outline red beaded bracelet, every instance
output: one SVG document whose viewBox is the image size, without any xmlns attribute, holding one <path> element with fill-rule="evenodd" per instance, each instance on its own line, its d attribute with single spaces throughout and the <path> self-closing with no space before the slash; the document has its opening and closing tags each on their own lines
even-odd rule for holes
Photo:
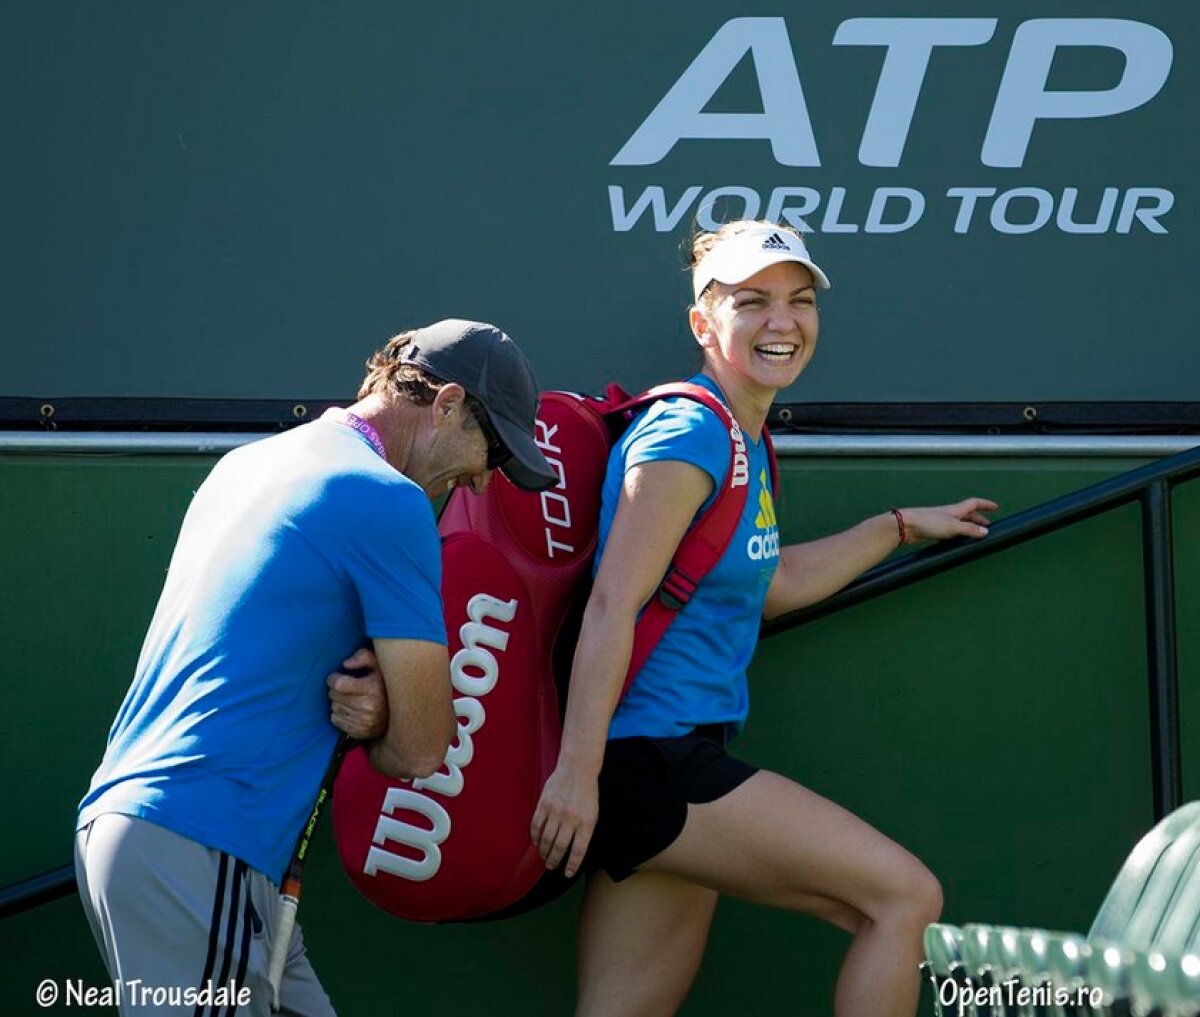
<svg viewBox="0 0 1200 1017">
<path fill-rule="evenodd" d="M 908 532 L 905 520 L 900 510 L 896 508 L 891 508 L 890 511 L 895 517 L 897 524 L 900 542 L 899 546 L 904 547 L 908 542 Z"/>
</svg>

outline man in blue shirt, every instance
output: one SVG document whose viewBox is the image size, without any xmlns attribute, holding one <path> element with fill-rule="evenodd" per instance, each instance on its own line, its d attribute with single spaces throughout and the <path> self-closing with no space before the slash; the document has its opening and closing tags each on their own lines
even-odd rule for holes
<svg viewBox="0 0 1200 1017">
<path fill-rule="evenodd" d="M 371 763 L 394 778 L 426 777 L 439 767 L 455 729 L 440 592 L 440 544 L 430 500 L 461 484 L 481 492 L 497 467 L 523 488 L 544 489 L 558 479 L 534 443 L 537 385 L 527 360 L 503 331 L 482 323 L 448 320 L 395 337 L 371 358 L 357 403 L 290 431 L 243 447 L 223 457 L 200 488 L 187 512 L 132 684 L 110 732 L 106 753 L 79 808 L 75 867 L 84 908 L 115 985 L 124 986 L 123 1013 L 189 1013 L 232 979 L 240 1013 L 266 1013 L 270 997 L 266 981 L 275 896 L 340 732 L 368 741 Z M 307 960 L 298 928 L 291 941 L 280 997 L 284 1011 L 324 1015 L 334 1012 Z M 371 641 L 383 681 L 325 678 Z"/>
</svg>

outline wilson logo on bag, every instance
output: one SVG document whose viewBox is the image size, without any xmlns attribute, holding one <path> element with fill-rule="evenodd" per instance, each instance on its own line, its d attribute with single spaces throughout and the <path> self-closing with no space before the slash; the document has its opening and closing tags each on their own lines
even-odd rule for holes
<svg viewBox="0 0 1200 1017">
<path fill-rule="evenodd" d="M 746 452 L 740 429 L 722 402 L 701 386 L 679 383 L 661 386 L 632 400 L 615 385 L 599 400 L 556 391 L 542 395 L 537 426 L 538 444 L 558 475 L 558 484 L 543 493 L 522 491 L 497 472 L 481 497 L 459 488 L 448 499 L 438 524 L 443 538 L 443 595 L 458 732 L 441 769 L 429 778 L 399 782 L 372 769 L 361 747 L 348 753 L 335 784 L 332 825 L 342 863 L 354 885 L 371 901 L 401 918 L 423 921 L 456 921 L 510 913 L 545 895 L 532 894 L 547 871 L 528 832 L 541 791 L 557 760 L 561 731 L 560 689 L 564 689 L 597 541 L 600 495 L 610 449 L 637 410 L 658 399 L 682 396 L 704 403 L 727 423 L 731 442 L 730 467 L 720 493 L 681 544 L 660 589 L 639 619 L 626 687 L 697 584 L 723 555 L 745 506 L 747 487 Z"/>
</svg>

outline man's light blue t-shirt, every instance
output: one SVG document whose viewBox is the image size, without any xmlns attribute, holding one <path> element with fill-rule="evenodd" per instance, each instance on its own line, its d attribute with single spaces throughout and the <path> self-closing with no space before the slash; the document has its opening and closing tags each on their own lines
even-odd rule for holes
<svg viewBox="0 0 1200 1017">
<path fill-rule="evenodd" d="M 325 677 L 370 637 L 446 641 L 440 595 L 440 544 L 431 504 L 419 487 L 388 465 L 352 429 L 325 418 L 225 455 L 197 492 L 185 517 L 159 602 L 143 646 L 133 681 L 110 732 L 106 754 L 79 809 L 78 828 L 106 811 L 141 817 L 205 845 L 232 854 L 275 880 L 280 880 L 339 735 L 330 721 Z"/>
<path fill-rule="evenodd" d="M 745 509 L 728 549 L 672 623 L 616 709 L 609 731 L 609 738 L 635 736 L 676 737 L 704 724 L 725 724 L 732 734 L 744 723 L 749 707 L 746 671 L 756 646 L 766 593 L 778 562 L 779 542 L 766 444 L 746 439 L 750 482 Z M 730 464 L 731 446 L 726 426 L 714 413 L 693 400 L 682 398 L 658 401 L 637 418 L 612 450 L 603 487 L 597 562 L 603 555 L 626 471 L 639 464 L 669 460 L 687 462 L 705 471 L 713 479 L 714 492 L 723 481 Z M 720 389 L 707 376 L 697 375 L 687 380 L 703 385 L 721 397 Z"/>
</svg>

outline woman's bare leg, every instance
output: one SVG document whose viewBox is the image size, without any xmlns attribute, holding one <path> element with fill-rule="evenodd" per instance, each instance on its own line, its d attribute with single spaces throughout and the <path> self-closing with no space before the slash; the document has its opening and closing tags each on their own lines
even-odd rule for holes
<svg viewBox="0 0 1200 1017">
<path fill-rule="evenodd" d="M 834 1000 L 834 1017 L 912 1017 L 917 1007 L 923 928 L 939 918 L 942 901 L 939 883 L 917 858 L 841 807 L 777 774 L 762 771 L 719 801 L 689 807 L 687 823 L 678 840 L 644 866 L 642 872 L 671 875 L 746 900 L 818 915 L 855 933 L 840 973 Z"/>
<path fill-rule="evenodd" d="M 718 896 L 715 891 L 662 873 L 640 872 L 616 884 L 604 872 L 597 872 L 588 879 L 581 917 L 579 947 L 579 984 L 577 1017 L 670 1017 L 682 1003 L 699 968 Z"/>
</svg>

